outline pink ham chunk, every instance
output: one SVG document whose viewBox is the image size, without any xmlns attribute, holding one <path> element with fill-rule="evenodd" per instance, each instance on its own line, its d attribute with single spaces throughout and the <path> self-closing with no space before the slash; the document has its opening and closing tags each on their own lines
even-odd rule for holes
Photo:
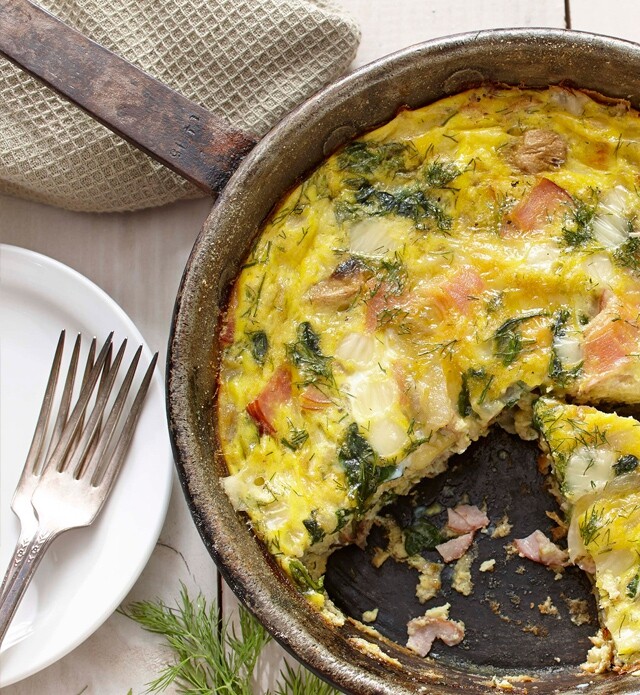
<svg viewBox="0 0 640 695">
<path fill-rule="evenodd" d="M 256 399 L 247 405 L 246 411 L 256 423 L 260 434 L 276 434 L 275 419 L 279 407 L 291 399 L 292 391 L 292 380 L 289 368 L 281 365 L 274 373 L 265 387 Z"/>
<path fill-rule="evenodd" d="M 485 287 L 483 280 L 474 268 L 466 266 L 458 271 L 455 275 L 441 285 L 441 289 L 444 295 L 442 302 L 442 309 L 446 312 L 454 309 L 463 314 L 468 315 L 474 302 Z"/>
<path fill-rule="evenodd" d="M 606 292 L 601 299 L 601 310 L 586 327 L 584 331 L 585 340 L 584 349 L 584 372 L 587 377 L 596 377 L 618 371 L 628 363 L 632 354 L 636 352 L 640 342 L 640 328 L 637 323 L 637 308 L 624 303 L 611 292 Z"/>
<path fill-rule="evenodd" d="M 423 616 L 410 620 L 407 626 L 409 636 L 407 647 L 423 657 L 429 653 L 435 639 L 440 639 L 448 646 L 455 646 L 463 640 L 465 633 L 465 628 L 463 623 L 446 619 L 448 604 L 445 610 L 439 609 L 432 609 Z"/>
<path fill-rule="evenodd" d="M 520 556 L 541 564 L 554 568 L 565 567 L 568 563 L 568 555 L 567 551 L 563 550 L 555 544 L 543 533 L 539 530 L 536 530 L 526 538 L 514 540 L 514 545 Z"/>
<path fill-rule="evenodd" d="M 516 236 L 536 230 L 545 225 L 550 219 L 573 205 L 572 197 L 563 189 L 548 179 L 542 178 L 536 183 L 528 194 L 520 201 L 506 218 L 501 230 L 501 237 Z"/>
<path fill-rule="evenodd" d="M 435 548 L 446 563 L 448 563 L 458 559 L 464 555 L 471 545 L 474 537 L 474 533 L 470 532 L 457 537 L 436 546 Z"/>
<path fill-rule="evenodd" d="M 459 505 L 453 509 L 447 509 L 448 518 L 447 527 L 455 533 L 464 534 L 476 531 L 486 527 L 489 523 L 489 519 L 486 514 L 475 505 Z"/>
</svg>

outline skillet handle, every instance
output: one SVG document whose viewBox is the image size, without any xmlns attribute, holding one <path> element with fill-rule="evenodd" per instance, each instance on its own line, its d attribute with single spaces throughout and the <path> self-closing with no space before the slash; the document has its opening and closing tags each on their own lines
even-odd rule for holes
<svg viewBox="0 0 640 695">
<path fill-rule="evenodd" d="M 233 128 L 222 119 L 187 99 L 118 56 L 95 43 L 28 0 L 0 0 L 0 53 L 11 61 L 84 110 L 101 123 L 146 153 L 207 192 L 218 193 L 256 141 L 251 136 Z"/>
</svg>

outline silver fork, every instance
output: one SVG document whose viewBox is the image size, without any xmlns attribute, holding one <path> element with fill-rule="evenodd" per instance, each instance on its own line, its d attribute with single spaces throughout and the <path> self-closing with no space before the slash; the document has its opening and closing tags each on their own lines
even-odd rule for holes
<svg viewBox="0 0 640 695">
<path fill-rule="evenodd" d="M 46 451 L 44 445 L 63 353 L 65 334 L 63 330 L 58 341 L 51 370 L 33 437 L 22 472 L 10 504 L 20 523 L 20 533 L 12 559 L 8 567 L 0 588 L 0 597 L 4 594 L 6 588 L 13 578 L 17 569 L 24 558 L 26 549 L 38 526 L 38 519 L 31 503 L 31 499 L 40 478 L 46 453 L 51 452 L 57 443 L 68 416 L 80 348 L 81 335 L 77 336 L 70 361 L 65 385 L 49 447 Z M 83 383 L 85 383 L 95 358 L 96 339 L 93 338 L 86 361 Z"/>
<path fill-rule="evenodd" d="M 122 344 L 111 364 L 113 334 L 109 335 L 95 361 L 95 338 L 89 351 L 82 384 L 76 403 L 69 414 L 80 349 L 80 335 L 75 341 L 55 424 L 47 447 L 45 442 L 59 374 L 65 336 L 64 330 L 59 339 L 35 432 L 22 475 L 12 501 L 12 508 L 20 520 L 21 532 L 3 582 L 0 597 L 0 645 L 24 593 L 44 554 L 56 537 L 66 530 L 91 524 L 97 516 L 112 488 L 126 455 L 150 383 L 157 359 L 157 352 L 153 357 L 144 375 L 118 438 L 114 437 L 140 357 L 141 347 L 135 353 L 103 426 L 104 413 L 126 349 L 126 339 Z M 98 381 L 100 382 L 93 406 L 85 421 L 85 416 Z"/>
</svg>

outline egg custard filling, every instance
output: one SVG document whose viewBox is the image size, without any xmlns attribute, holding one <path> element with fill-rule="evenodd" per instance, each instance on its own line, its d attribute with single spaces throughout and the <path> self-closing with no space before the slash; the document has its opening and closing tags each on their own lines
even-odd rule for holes
<svg viewBox="0 0 640 695">
<path fill-rule="evenodd" d="M 637 422 L 573 403 L 638 403 L 640 399 L 640 118 L 627 104 L 560 87 L 538 90 L 485 86 L 446 98 L 418 110 L 400 112 L 394 120 L 349 144 L 327 160 L 285 198 L 269 218 L 232 291 L 220 338 L 224 349 L 219 377 L 218 430 L 229 473 L 222 483 L 235 509 L 246 513 L 254 531 L 301 590 L 317 605 L 323 605 L 322 576 L 327 556 L 339 546 L 364 539 L 379 509 L 395 495 L 407 494 L 418 480 L 442 473 L 449 457 L 486 433 L 491 424 L 509 418 L 523 432 L 533 423 L 549 456 L 568 518 L 570 558 L 592 573 L 618 668 L 640 661 L 640 613 L 636 605 L 640 548 L 634 534 L 640 524 L 637 461 L 640 451 Z"/>
</svg>

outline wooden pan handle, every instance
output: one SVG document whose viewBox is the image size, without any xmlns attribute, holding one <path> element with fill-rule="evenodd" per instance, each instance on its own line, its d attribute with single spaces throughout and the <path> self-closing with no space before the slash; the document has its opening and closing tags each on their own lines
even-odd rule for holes
<svg viewBox="0 0 640 695">
<path fill-rule="evenodd" d="M 256 142 L 252 137 L 231 127 L 228 123 L 187 99 L 121 58 L 97 44 L 27 0 L 0 0 L 0 53 L 8 59 L 87 112 L 98 121 L 154 158 L 206 191 L 216 193 L 222 189 L 243 158 Z"/>
</svg>

